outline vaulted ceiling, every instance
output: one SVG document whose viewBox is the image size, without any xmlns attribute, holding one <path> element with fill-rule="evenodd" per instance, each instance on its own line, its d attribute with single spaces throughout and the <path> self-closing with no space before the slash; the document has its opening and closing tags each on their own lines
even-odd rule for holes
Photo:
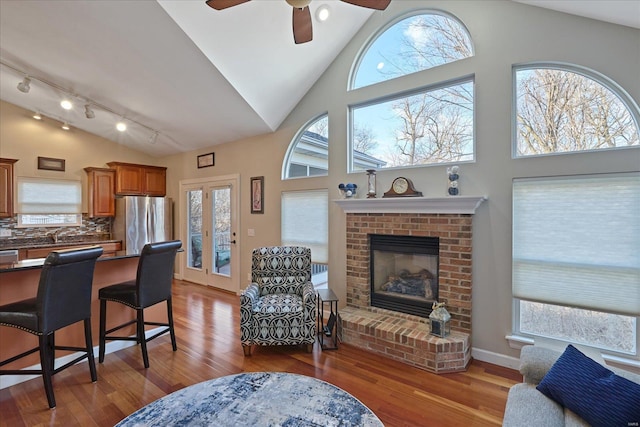
<svg viewBox="0 0 640 427">
<path fill-rule="evenodd" d="M 299 46 L 293 43 L 290 6 L 283 0 L 255 0 L 221 11 L 212 10 L 201 0 L 116 1 L 98 0 L 14 1 L 0 0 L 0 99 L 43 114 L 46 120 L 68 121 L 72 130 L 79 128 L 155 156 L 161 156 L 194 150 L 274 131 L 282 122 L 371 15 L 375 13 L 395 17 L 401 0 L 394 0 L 387 11 L 374 11 L 335 0 L 313 0 L 310 6 L 313 19 L 313 41 Z M 640 28 L 640 1 L 574 1 L 514 0 Z M 315 19 L 315 11 L 321 4 L 329 4 L 331 18 L 323 23 Z M 15 87 L 27 75 L 32 78 L 30 93 L 22 93 Z M 73 94 L 74 109 L 65 112 L 59 105 L 61 98 Z M 128 126 L 127 132 L 116 132 L 114 122 L 124 119 Z M 95 119 L 85 118 L 84 104 L 90 104 L 95 112 Z"/>
</svg>

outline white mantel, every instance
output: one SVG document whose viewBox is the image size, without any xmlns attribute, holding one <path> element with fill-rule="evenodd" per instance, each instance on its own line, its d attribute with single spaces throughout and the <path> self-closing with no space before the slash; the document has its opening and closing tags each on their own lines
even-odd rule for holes
<svg viewBox="0 0 640 427">
<path fill-rule="evenodd" d="M 425 197 L 404 197 L 357 199 L 353 198 L 334 200 L 346 213 L 415 213 L 438 214 L 474 214 L 479 205 L 484 201 L 487 200 L 487 196 L 452 196 L 450 197 L 433 198 Z"/>
</svg>

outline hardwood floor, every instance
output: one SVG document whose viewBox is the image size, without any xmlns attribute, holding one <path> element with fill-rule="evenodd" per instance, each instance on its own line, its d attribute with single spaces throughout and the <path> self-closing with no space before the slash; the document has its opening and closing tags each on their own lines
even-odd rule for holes
<svg viewBox="0 0 640 427">
<path fill-rule="evenodd" d="M 85 426 L 112 426 L 131 413 L 157 399 L 187 386 L 213 378 L 248 371 L 282 371 L 312 376 L 331 383 L 349 392 L 374 411 L 386 426 L 490 426 L 501 425 L 508 388 L 522 380 L 518 372 L 479 361 L 473 361 L 467 372 L 441 375 L 436 375 L 369 353 L 348 345 L 341 345 L 338 351 L 321 351 L 316 343 L 313 353 L 306 353 L 303 347 L 259 347 L 254 349 L 253 356 L 245 358 L 239 340 L 239 297 L 185 281 L 175 281 L 173 302 L 178 348 L 178 352 L 172 352 L 169 336 L 160 337 L 149 344 L 150 369 L 144 369 L 139 348 L 135 346 L 106 355 L 104 364 L 98 364 L 98 382 L 91 383 L 87 364 L 83 362 L 54 376 L 54 387 L 57 403 L 57 409 L 49 410 L 40 377 L 0 391 L 0 426 L 80 425 Z"/>
</svg>

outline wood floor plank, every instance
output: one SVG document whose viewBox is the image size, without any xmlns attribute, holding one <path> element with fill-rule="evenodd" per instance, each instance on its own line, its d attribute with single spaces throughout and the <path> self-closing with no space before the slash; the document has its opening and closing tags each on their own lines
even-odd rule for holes
<svg viewBox="0 0 640 427">
<path fill-rule="evenodd" d="M 178 347 L 177 353 L 172 351 L 169 336 L 163 336 L 149 343 L 150 369 L 144 369 L 139 347 L 134 346 L 106 355 L 104 364 L 98 364 L 98 382 L 91 382 L 86 361 L 54 376 L 54 388 L 58 407 L 49 411 L 41 379 L 37 378 L 0 391 L 0 426 L 112 426 L 129 414 L 163 396 L 191 385 L 214 378 L 244 372 L 279 371 L 311 376 L 333 384 L 349 392 L 374 411 L 387 427 L 428 426 L 500 426 L 509 386 L 522 381 L 519 372 L 483 362 L 473 361 L 467 372 L 436 375 L 342 343 L 337 351 L 321 351 L 316 344 L 312 353 L 307 353 L 303 347 L 292 346 L 255 348 L 252 357 L 244 357 L 239 336 L 239 297 L 215 289 L 177 280 L 174 286 L 173 305 Z"/>
</svg>

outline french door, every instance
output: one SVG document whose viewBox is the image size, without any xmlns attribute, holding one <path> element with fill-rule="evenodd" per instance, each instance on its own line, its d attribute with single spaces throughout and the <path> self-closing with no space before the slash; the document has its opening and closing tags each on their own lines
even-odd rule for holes
<svg viewBox="0 0 640 427">
<path fill-rule="evenodd" d="M 182 232 L 186 255 L 183 257 L 182 276 L 186 280 L 215 287 L 238 294 L 240 290 L 239 271 L 239 241 L 237 233 L 238 227 L 238 200 L 237 193 L 239 179 L 236 175 L 202 180 L 188 180 L 181 182 L 181 192 L 182 222 Z"/>
</svg>

